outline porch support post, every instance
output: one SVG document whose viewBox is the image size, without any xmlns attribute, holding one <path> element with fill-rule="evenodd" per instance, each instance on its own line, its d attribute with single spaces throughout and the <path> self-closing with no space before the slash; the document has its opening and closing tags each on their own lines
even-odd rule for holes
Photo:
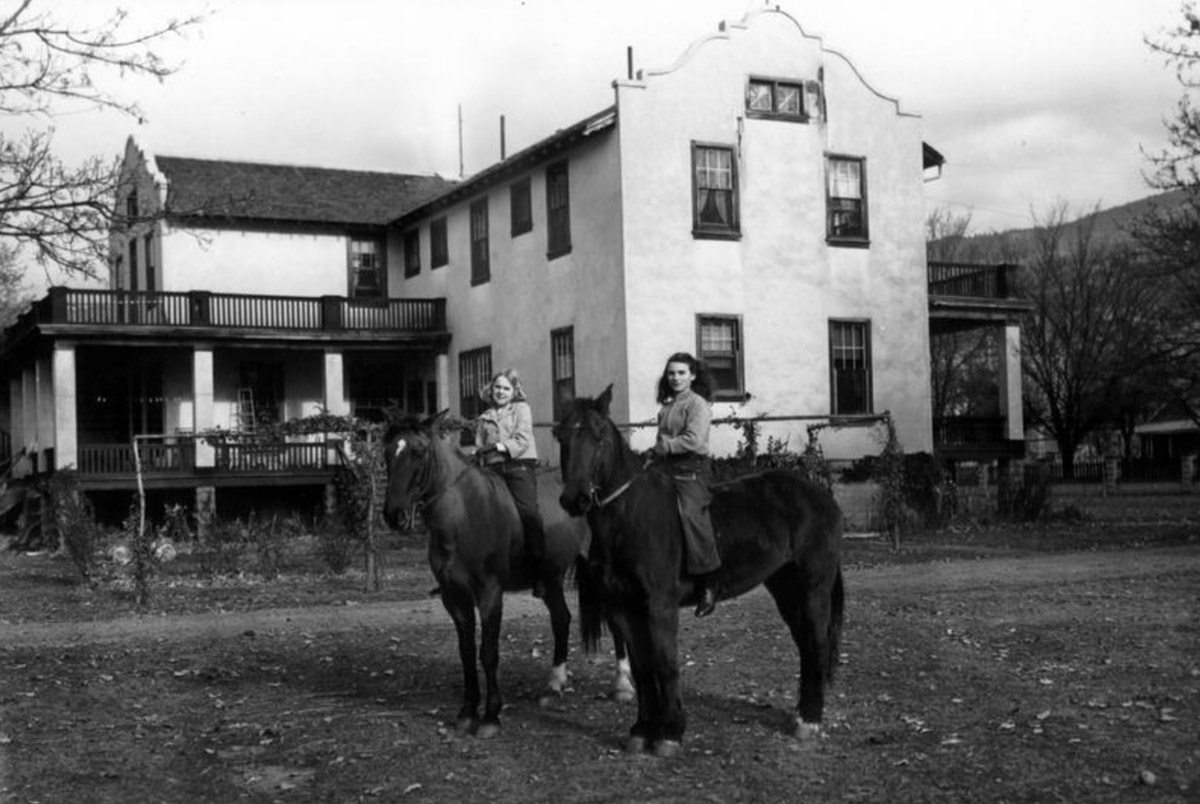
<svg viewBox="0 0 1200 804">
<path fill-rule="evenodd" d="M 1000 390 L 1000 411 L 1005 420 L 1005 438 L 1009 440 L 1023 440 L 1024 435 L 1022 387 L 1020 326 L 1016 323 L 1006 323 L 1003 328 L 1002 351 L 1000 358 L 998 383 Z"/>
<path fill-rule="evenodd" d="M 196 436 L 195 451 L 196 468 L 211 468 L 215 466 L 215 451 L 213 446 L 200 437 L 203 433 L 212 429 L 215 423 L 214 406 L 214 354 L 211 346 L 196 345 L 193 351 L 193 432 Z"/>
<path fill-rule="evenodd" d="M 76 369 L 76 351 L 73 344 L 55 344 L 52 360 L 51 390 L 52 394 L 55 455 L 55 469 L 78 468 L 78 455 Z"/>
<path fill-rule="evenodd" d="M 345 390 L 344 356 L 342 352 L 337 350 L 327 349 L 324 353 L 324 379 L 323 402 L 326 412 L 331 415 L 340 416 L 348 416 L 350 412 L 350 406 Z"/>
<path fill-rule="evenodd" d="M 435 358 L 436 386 L 437 412 L 450 408 L 449 363 L 448 352 L 439 352 Z"/>
<path fill-rule="evenodd" d="M 9 380 L 8 385 L 11 435 L 11 446 L 14 455 L 26 445 L 23 408 L 24 403 L 22 378 L 18 376 Z"/>
<path fill-rule="evenodd" d="M 22 422 L 23 444 L 29 451 L 31 455 L 35 454 L 40 447 L 38 440 L 36 384 L 36 375 L 34 369 L 28 368 L 22 371 L 21 378 L 21 391 L 22 401 L 21 408 Z"/>
</svg>

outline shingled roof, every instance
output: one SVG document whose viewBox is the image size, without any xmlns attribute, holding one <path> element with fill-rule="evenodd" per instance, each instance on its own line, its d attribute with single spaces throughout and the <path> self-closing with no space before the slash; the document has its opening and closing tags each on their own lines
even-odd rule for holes
<svg viewBox="0 0 1200 804">
<path fill-rule="evenodd" d="M 158 156 L 154 159 L 159 170 L 168 180 L 167 207 L 169 214 L 215 220 L 253 220 L 265 222 L 309 223 L 352 225 L 383 225 L 452 186 L 455 182 L 436 176 L 331 169 L 311 167 Z"/>
</svg>

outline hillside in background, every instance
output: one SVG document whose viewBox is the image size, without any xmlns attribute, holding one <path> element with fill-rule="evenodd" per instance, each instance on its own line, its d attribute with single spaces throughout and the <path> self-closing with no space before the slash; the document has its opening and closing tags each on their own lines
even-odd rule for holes
<svg viewBox="0 0 1200 804">
<path fill-rule="evenodd" d="M 982 234 L 971 235 L 955 245 L 947 239 L 930 242 L 930 259 L 947 259 L 944 250 L 953 245 L 954 259 L 973 261 L 1003 260 L 1009 255 L 1022 253 L 1032 243 L 1035 229 L 1031 228 L 1020 228 Z M 1111 237 L 1124 237 L 1134 221 L 1148 213 L 1155 207 L 1173 207 L 1184 203 L 1185 191 L 1175 190 L 1150 196 L 1133 202 L 1083 215 L 1067 226 L 1074 227 L 1085 221 L 1094 221 L 1095 226 L 1094 235 L 1097 239 L 1106 240 Z M 1070 210 L 1077 215 L 1081 210 Z"/>
</svg>

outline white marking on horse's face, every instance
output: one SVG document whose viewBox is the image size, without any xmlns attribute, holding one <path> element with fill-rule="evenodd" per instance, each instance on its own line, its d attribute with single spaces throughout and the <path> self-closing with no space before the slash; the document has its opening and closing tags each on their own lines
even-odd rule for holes
<svg viewBox="0 0 1200 804">
<path fill-rule="evenodd" d="M 398 458 L 405 449 L 406 449 L 407 445 L 406 441 L 403 439 L 399 439 L 396 443 L 394 453 L 394 457 Z"/>
</svg>

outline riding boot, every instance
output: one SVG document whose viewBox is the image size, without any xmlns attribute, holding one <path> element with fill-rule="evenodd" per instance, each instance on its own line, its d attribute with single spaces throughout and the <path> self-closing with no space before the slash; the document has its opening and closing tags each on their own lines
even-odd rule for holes
<svg viewBox="0 0 1200 804">
<path fill-rule="evenodd" d="M 707 617 L 714 612 L 718 597 L 716 581 L 712 574 L 697 577 L 695 583 L 700 596 L 695 611 L 695 617 Z"/>
</svg>

